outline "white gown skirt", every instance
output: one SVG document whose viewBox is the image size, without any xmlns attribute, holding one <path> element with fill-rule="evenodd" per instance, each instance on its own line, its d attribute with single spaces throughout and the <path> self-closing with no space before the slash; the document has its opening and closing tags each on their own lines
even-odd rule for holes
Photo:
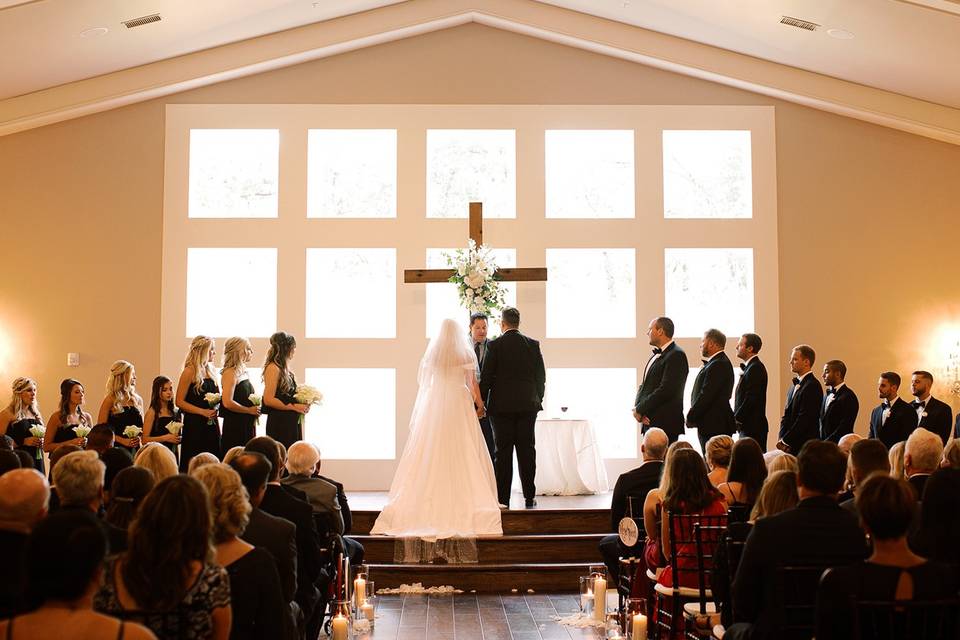
<svg viewBox="0 0 960 640">
<path fill-rule="evenodd" d="M 461 371 L 434 380 L 429 387 L 420 390 L 410 424 L 410 435 L 402 455 L 390 490 L 388 503 L 377 519 L 371 533 L 403 537 L 417 537 L 431 540 L 445 538 L 503 534 L 493 467 L 483 438 L 470 393 L 462 376 L 475 374 Z"/>
</svg>

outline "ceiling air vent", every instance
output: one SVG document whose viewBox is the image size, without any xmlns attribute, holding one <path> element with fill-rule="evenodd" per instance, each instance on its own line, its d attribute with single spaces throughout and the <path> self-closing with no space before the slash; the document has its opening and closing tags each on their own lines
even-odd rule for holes
<svg viewBox="0 0 960 640">
<path fill-rule="evenodd" d="M 810 31 L 816 31 L 821 25 L 809 21 L 787 16 L 782 16 L 779 23 Z"/>
<path fill-rule="evenodd" d="M 153 14 L 125 21 L 122 23 L 129 29 L 160 21 L 162 17 L 158 14 Z"/>
</svg>

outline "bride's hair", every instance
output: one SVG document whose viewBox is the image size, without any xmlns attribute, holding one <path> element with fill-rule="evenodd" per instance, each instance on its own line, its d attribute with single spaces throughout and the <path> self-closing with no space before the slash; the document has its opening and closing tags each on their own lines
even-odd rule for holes
<svg viewBox="0 0 960 640">
<path fill-rule="evenodd" d="M 463 333 L 461 327 L 453 319 L 445 319 L 442 323 L 439 332 L 431 341 L 421 361 L 419 380 L 420 384 L 429 383 L 433 375 L 451 369 L 459 368 L 464 369 L 472 369 L 476 367 L 477 363 L 475 354 L 470 345 L 467 335 Z"/>
</svg>

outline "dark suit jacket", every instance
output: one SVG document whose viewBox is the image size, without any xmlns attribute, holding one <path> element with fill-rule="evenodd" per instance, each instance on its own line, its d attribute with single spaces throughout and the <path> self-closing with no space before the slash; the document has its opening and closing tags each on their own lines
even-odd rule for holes
<svg viewBox="0 0 960 640">
<path fill-rule="evenodd" d="M 535 413 L 542 410 L 542 401 L 545 389 L 545 369 L 539 342 L 526 336 L 515 330 L 509 330 L 496 339 L 489 342 L 481 373 L 480 387 L 481 395 L 485 400 L 488 413 Z"/>
<path fill-rule="evenodd" d="M 302 490 L 313 509 L 315 514 L 323 514 L 332 531 L 337 534 L 343 534 L 343 521 L 340 506 L 337 497 L 337 489 L 330 483 L 324 480 L 304 475 L 289 475 L 281 480 L 282 485 L 286 487 L 292 487 Z"/>
<path fill-rule="evenodd" d="M 343 484 L 332 479 L 321 475 L 314 476 L 333 485 L 337 490 L 337 498 L 340 506 L 342 519 L 344 524 L 343 535 L 349 534 L 352 528 L 352 516 Z"/>
<path fill-rule="evenodd" d="M 913 488 L 916 493 L 917 499 L 918 501 L 922 501 L 925 486 L 930 477 L 930 474 L 922 473 L 918 473 L 908 478 L 908 482 Z"/>
<path fill-rule="evenodd" d="M 248 526 L 240 537 L 245 541 L 255 546 L 266 548 L 271 554 L 276 562 L 280 578 L 282 597 L 286 603 L 294 600 L 297 587 L 297 551 L 296 526 L 288 520 L 268 514 L 259 508 L 251 510 Z"/>
<path fill-rule="evenodd" d="M 744 436 L 753 438 L 758 441 L 762 449 L 766 450 L 766 439 L 769 427 L 766 415 L 766 401 L 768 378 L 765 366 L 758 357 L 754 357 L 746 364 L 735 391 L 734 408 L 734 417 L 738 431 Z"/>
<path fill-rule="evenodd" d="M 650 419 L 650 425 L 644 425 L 643 432 L 652 427 L 662 428 L 673 442 L 684 432 L 683 395 L 689 368 L 685 352 L 674 342 L 669 345 L 660 356 L 648 364 L 645 375 L 634 400 L 634 408 L 637 413 Z"/>
<path fill-rule="evenodd" d="M 805 376 L 799 386 L 792 385 L 788 390 L 786 403 L 780 426 L 779 439 L 789 446 L 793 455 L 798 455 L 804 443 L 810 440 L 819 438 L 819 416 L 823 394 L 821 384 L 812 372 Z"/>
<path fill-rule="evenodd" d="M 652 489 L 658 487 L 663 467 L 663 462 L 659 460 L 651 460 L 634 469 L 620 475 L 614 487 L 611 506 L 611 531 L 616 532 L 618 531 L 620 521 L 627 516 L 627 499 L 634 496 L 639 498 L 639 511 L 635 502 L 633 517 L 642 519 L 642 504 L 648 492 Z"/>
<path fill-rule="evenodd" d="M 883 405 L 881 404 L 874 408 L 871 414 L 870 423 L 869 438 L 879 438 L 888 449 L 898 442 L 905 441 L 917 426 L 918 418 L 916 411 L 911 405 L 898 397 L 891 406 L 891 412 L 886 422 L 882 424 Z"/>
<path fill-rule="evenodd" d="M 857 395 L 845 384 L 834 392 L 834 398 L 827 407 L 827 403 L 830 393 L 824 394 L 821 406 L 820 419 L 820 439 L 838 443 L 842 436 L 853 432 L 859 409 L 859 403 Z"/>
<path fill-rule="evenodd" d="M 923 417 L 920 418 L 918 426 L 939 434 L 945 446 L 949 438 L 951 426 L 953 421 L 952 409 L 949 405 L 931 396 L 928 400 L 925 407 Z"/>
<path fill-rule="evenodd" d="M 733 586 L 734 619 L 738 622 L 754 623 L 752 640 L 780 637 L 776 628 L 778 580 L 777 567 L 800 565 L 844 566 L 863 559 L 867 550 L 864 534 L 855 518 L 831 497 L 813 497 L 801 501 L 796 508 L 768 517 L 757 520 L 747 540 Z M 809 604 L 813 604 L 816 597 L 815 589 L 809 593 Z"/>
<path fill-rule="evenodd" d="M 298 571 L 298 602 L 304 602 L 310 598 L 313 584 L 319 575 L 322 568 L 320 554 L 320 548 L 312 513 L 312 508 L 308 502 L 296 498 L 280 485 L 268 484 L 260 507 L 266 513 L 291 521 L 296 527 Z"/>
<path fill-rule="evenodd" d="M 688 426 L 696 427 L 701 437 L 723 434 L 732 435 L 735 428 L 734 415 L 730 404 L 734 383 L 734 374 L 732 366 L 725 353 L 720 352 L 702 366 L 695 380 L 691 396 L 691 407 L 687 415 Z"/>
<path fill-rule="evenodd" d="M 28 609 L 24 596 L 27 571 L 25 549 L 29 535 L 22 532 L 7 530 L 0 530 L 0 545 L 6 557 L 0 564 L 0 618 L 9 618 Z"/>
</svg>

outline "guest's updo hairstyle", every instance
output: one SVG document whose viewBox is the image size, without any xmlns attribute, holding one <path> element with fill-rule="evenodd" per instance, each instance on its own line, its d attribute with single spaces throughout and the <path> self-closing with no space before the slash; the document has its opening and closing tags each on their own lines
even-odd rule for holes
<svg viewBox="0 0 960 640">
<path fill-rule="evenodd" d="M 27 601 L 34 606 L 38 606 L 48 600 L 74 601 L 84 595 L 102 564 L 108 548 L 108 544 L 100 524 L 92 512 L 80 509 L 58 510 L 42 520 L 33 529 L 28 539 L 24 556 L 30 560 L 25 563 L 27 568 Z"/>
<path fill-rule="evenodd" d="M 112 483 L 109 507 L 107 509 L 105 520 L 113 526 L 126 530 L 136 515 L 140 505 L 156 483 L 153 473 L 147 469 L 136 465 L 122 470 L 117 474 Z"/>
<path fill-rule="evenodd" d="M 291 393 L 294 391 L 293 386 L 293 378 L 287 367 L 287 363 L 293 350 L 296 348 L 296 341 L 293 335 L 282 331 L 279 331 L 270 336 L 270 346 L 267 353 L 264 365 L 264 373 L 269 364 L 274 363 L 280 370 L 280 374 L 277 386 L 277 391 L 283 393 Z"/>
<path fill-rule="evenodd" d="M 708 439 L 705 448 L 704 457 L 708 464 L 712 468 L 728 468 L 731 462 L 732 450 L 734 443 L 732 437 L 725 435 L 717 435 Z"/>
<path fill-rule="evenodd" d="M 206 487 L 213 507 L 213 539 L 215 544 L 220 544 L 242 534 L 248 525 L 251 508 L 248 494 L 241 481 L 239 474 L 228 465 L 218 463 L 205 465 L 194 471 L 193 476 Z"/>
</svg>

